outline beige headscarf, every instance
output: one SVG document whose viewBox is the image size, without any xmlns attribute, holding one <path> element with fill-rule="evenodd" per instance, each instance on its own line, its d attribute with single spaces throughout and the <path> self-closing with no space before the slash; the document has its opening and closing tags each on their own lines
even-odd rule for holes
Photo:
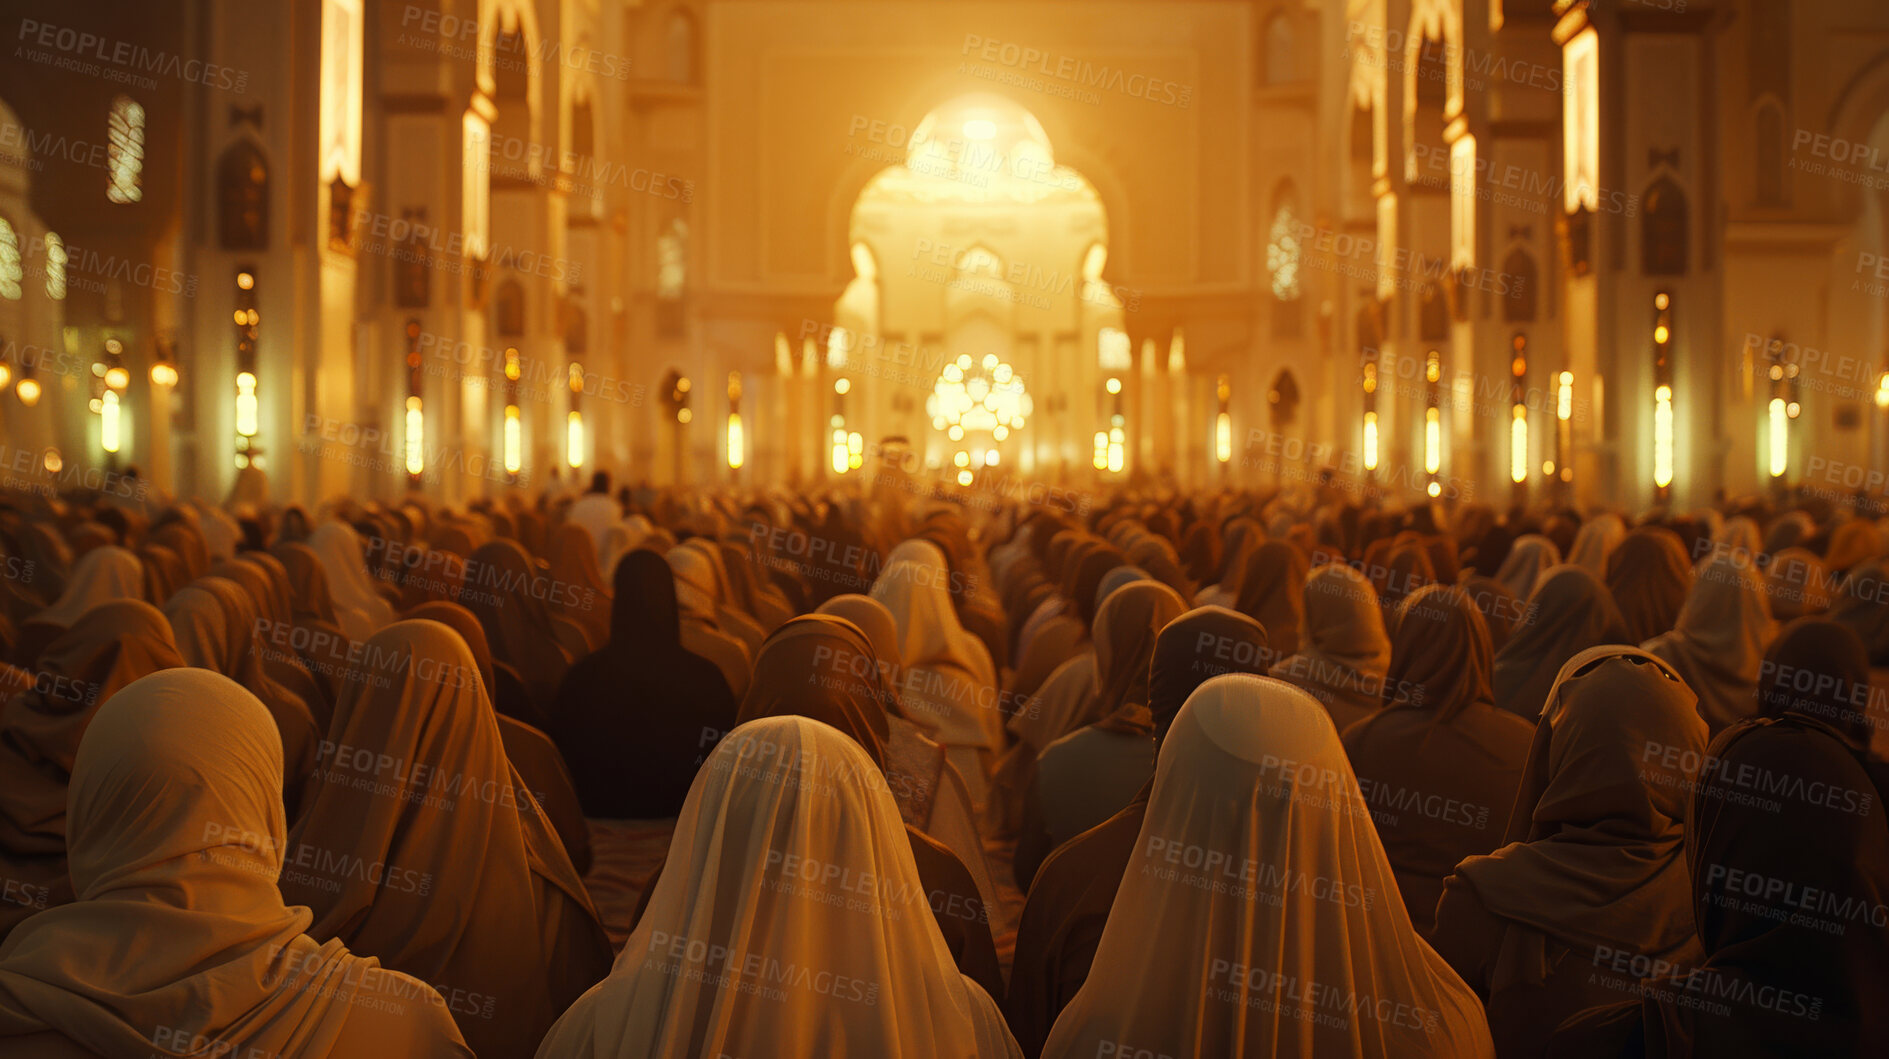
<svg viewBox="0 0 1889 1059">
<path fill-rule="evenodd" d="M 1757 687 L 1766 648 L 1775 628 L 1766 600 L 1764 578 L 1749 562 L 1724 552 L 1708 559 L 1697 572 L 1673 630 L 1645 642 L 1645 650 L 1670 664 L 1698 698 L 1698 710 L 1714 734 L 1733 723 L 1758 713 Z"/>
<path fill-rule="evenodd" d="M 275 881 L 283 862 L 286 823 L 281 799 L 282 761 L 274 725 L 260 703 L 229 679 L 198 669 L 176 669 L 139 679 L 97 711 L 72 771 L 69 866 L 79 901 L 40 913 L 15 930 L 0 953 L 0 1052 L 19 1059 L 86 1053 L 109 1057 L 188 1055 L 346 1057 L 373 1054 L 470 1059 L 441 996 L 425 983 L 349 953 L 340 941 L 318 942 L 307 935 L 310 912 L 284 903 Z"/>
<path fill-rule="evenodd" d="M 841 732 L 803 716 L 776 716 L 748 722 L 724 738 L 697 775 L 676 827 L 664 870 L 645 913 L 606 980 L 584 995 L 554 1026 L 537 1054 L 542 1058 L 861 1055 L 894 1059 L 1021 1056 L 990 996 L 957 969 L 931 912 L 893 796 L 865 750 Z"/>
<path fill-rule="evenodd" d="M 79 558 L 60 595 L 54 603 L 32 616 L 31 620 L 69 629 L 85 612 L 97 606 L 115 600 L 143 600 L 145 596 L 145 576 L 142 562 L 132 551 L 116 546 L 102 546 L 87 552 Z"/>
<path fill-rule="evenodd" d="M 1307 694 L 1279 680 L 1239 673 L 1212 678 L 1193 692 L 1166 734 L 1140 835 L 1084 985 L 1058 1018 L 1042 1052 L 1044 1059 L 1091 1059 L 1113 1041 L 1159 1056 L 1227 1056 L 1494 1057 L 1493 1046 L 1477 996 L 1414 930 L 1343 748 L 1324 708 Z"/>
<path fill-rule="evenodd" d="M 1607 559 L 1628 533 L 1623 520 L 1613 512 L 1604 512 L 1589 519 L 1581 525 L 1569 554 L 1564 561 L 1570 564 L 1582 567 L 1599 579 L 1605 579 Z"/>
<path fill-rule="evenodd" d="M 911 539 L 894 548 L 868 594 L 891 611 L 898 628 L 901 662 L 905 667 L 954 665 L 985 686 L 996 685 L 996 674 L 988 650 L 962 626 L 951 600 L 950 588 L 953 576 L 942 553 L 934 543 Z"/>
<path fill-rule="evenodd" d="M 607 970 L 610 949 L 586 893 L 557 835 L 503 751 L 500 733 L 475 659 L 459 635 L 435 621 L 400 621 L 377 633 L 361 650 L 366 663 L 340 696 L 318 770 L 308 782 L 281 882 L 284 898 L 315 910 L 312 937 L 337 938 L 393 967 L 477 999 L 453 1008 L 468 1042 L 483 1059 L 527 1058 L 558 1012 Z"/>
<path fill-rule="evenodd" d="M 1303 594 L 1305 636 L 1300 642 L 1301 650 L 1271 668 L 1270 675 L 1303 688 L 1324 704 L 1339 732 L 1380 708 L 1385 677 L 1391 662 L 1391 646 L 1377 594 L 1369 579 L 1348 565 L 1333 562 L 1315 570 L 1306 581 Z"/>
<path fill-rule="evenodd" d="M 315 528 L 306 541 L 323 568 L 339 625 L 352 640 L 363 641 L 395 618 L 391 604 L 376 591 L 370 578 L 357 534 L 353 528 L 341 522 L 327 521 Z"/>
</svg>

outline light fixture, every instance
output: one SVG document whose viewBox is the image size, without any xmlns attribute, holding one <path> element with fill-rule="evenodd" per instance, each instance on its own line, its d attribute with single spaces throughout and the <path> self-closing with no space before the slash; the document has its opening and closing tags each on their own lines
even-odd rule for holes
<svg viewBox="0 0 1889 1059">
<path fill-rule="evenodd" d="M 1424 440 L 1425 454 L 1425 471 L 1429 474 L 1437 474 L 1440 469 L 1440 409 L 1433 406 L 1426 409 L 1425 414 Z"/>
<path fill-rule="evenodd" d="M 101 397 L 101 446 L 106 453 L 116 454 L 120 448 L 120 399 L 117 391 L 109 389 Z"/>
<path fill-rule="evenodd" d="M 730 412 L 727 421 L 727 462 L 730 469 L 738 470 L 744 465 L 744 437 L 742 417 L 739 412 Z"/>
<path fill-rule="evenodd" d="M 1111 395 L 1120 394 L 1122 387 L 1120 379 L 1116 377 L 1110 377 L 1106 380 L 1105 387 L 1106 391 Z"/>
<path fill-rule="evenodd" d="M 237 375 L 236 428 L 239 435 L 246 438 L 255 436 L 258 432 L 258 405 L 256 392 L 257 380 L 254 374 L 244 370 Z"/>
<path fill-rule="evenodd" d="M 115 365 L 107 369 L 104 378 L 108 389 L 123 391 L 129 384 L 129 371 L 121 365 Z"/>
<path fill-rule="evenodd" d="M 584 429 L 581 411 L 573 410 L 567 414 L 567 463 L 573 469 L 581 468 L 583 464 Z"/>
<path fill-rule="evenodd" d="M 1217 413 L 1215 427 L 1215 451 L 1218 462 L 1225 464 L 1230 462 L 1232 451 L 1232 434 L 1230 413 L 1224 411 Z"/>
<path fill-rule="evenodd" d="M 1513 483 L 1520 484 L 1526 480 L 1528 464 L 1527 446 L 1528 432 L 1525 405 L 1518 404 L 1513 406 L 1510 443 L 1511 449 L 1511 478 Z"/>
<path fill-rule="evenodd" d="M 1363 435 L 1364 448 L 1363 459 L 1364 466 L 1367 471 L 1375 471 L 1379 462 L 1379 441 L 1378 418 L 1376 411 L 1365 412 Z"/>
<path fill-rule="evenodd" d="M 407 397 L 405 405 L 405 464 L 407 472 L 411 475 L 420 475 L 424 469 L 423 448 L 424 425 L 421 397 L 416 395 Z"/>
<path fill-rule="evenodd" d="M 504 412 L 503 435 L 503 457 L 505 470 L 509 474 L 518 474 L 522 467 L 522 428 L 519 408 L 515 405 L 507 405 Z"/>
<path fill-rule="evenodd" d="M 996 131 L 995 123 L 988 119 L 970 119 L 963 124 L 963 132 L 966 138 L 971 140 L 986 141 L 994 138 Z"/>
<path fill-rule="evenodd" d="M 840 377 L 834 381 L 834 392 L 839 395 L 843 396 L 849 393 L 851 388 L 850 381 L 844 377 Z"/>
<path fill-rule="evenodd" d="M 176 385 L 179 379 L 177 368 L 168 362 L 160 361 L 151 366 L 150 377 L 153 384 L 160 387 L 171 387 Z"/>
<path fill-rule="evenodd" d="M 1773 397 L 1769 403 L 1769 472 L 1772 478 L 1783 477 L 1787 468 L 1788 446 L 1788 419 L 1786 402 L 1780 397 Z"/>
<path fill-rule="evenodd" d="M 1879 377 L 1879 384 L 1875 394 L 1874 400 L 1877 407 L 1889 409 L 1889 372 L 1886 372 Z M 0 381 L 0 385 L 5 384 Z"/>
<path fill-rule="evenodd" d="M 1669 487 L 1673 479 L 1674 424 L 1672 403 L 1673 393 L 1669 385 L 1661 384 L 1656 388 L 1654 428 L 1655 434 L 1654 469 L 1654 481 L 1656 486 L 1662 489 Z"/>
</svg>

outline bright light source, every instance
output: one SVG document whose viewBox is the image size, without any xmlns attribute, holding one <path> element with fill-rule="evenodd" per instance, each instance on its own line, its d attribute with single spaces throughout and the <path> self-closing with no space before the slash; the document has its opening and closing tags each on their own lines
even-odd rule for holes
<svg viewBox="0 0 1889 1059">
<path fill-rule="evenodd" d="M 1428 485 L 1426 491 L 1429 496 L 1433 498 L 1439 497 L 1441 492 L 1441 486 L 1439 482 L 1431 481 Z"/>
<path fill-rule="evenodd" d="M 1655 428 L 1654 479 L 1656 486 L 1662 489 L 1669 487 L 1673 479 L 1674 435 L 1674 424 L 1672 402 L 1672 388 L 1663 384 L 1656 388 Z"/>
<path fill-rule="evenodd" d="M 999 453 L 996 449 L 986 450 L 984 457 L 984 462 L 986 466 L 996 466 L 1000 461 Z"/>
<path fill-rule="evenodd" d="M 48 449 L 43 457 L 42 464 L 47 472 L 57 474 L 63 469 L 63 458 L 57 449 Z"/>
<path fill-rule="evenodd" d="M 985 141 L 993 139 L 996 132 L 996 127 L 993 121 L 986 119 L 972 119 L 966 121 L 963 126 L 963 133 L 967 139 Z"/>
<path fill-rule="evenodd" d="M 958 485 L 967 487 L 971 485 L 974 479 L 973 473 L 969 470 L 960 470 L 957 477 Z"/>
<path fill-rule="evenodd" d="M 254 374 L 249 372 L 241 372 L 237 377 L 238 392 L 236 402 L 236 427 L 238 434 L 244 437 L 254 437 L 259 431 L 258 402 L 256 392 L 257 380 Z"/>
<path fill-rule="evenodd" d="M 1528 431 L 1525 405 L 1513 405 L 1510 443 L 1511 449 L 1511 480 L 1518 485 L 1527 479 L 1528 461 L 1527 447 Z"/>
<path fill-rule="evenodd" d="M 1656 308 L 1660 310 L 1664 310 L 1668 308 L 1670 304 L 1670 298 L 1667 293 L 1662 292 L 1656 295 L 1655 302 Z"/>
<path fill-rule="evenodd" d="M 846 433 L 843 429 L 836 429 L 832 434 L 831 455 L 831 466 L 836 474 L 844 474 L 849 469 L 850 461 L 850 454 L 847 446 Z"/>
<path fill-rule="evenodd" d="M 969 466 L 970 460 L 970 454 L 966 451 L 960 450 L 954 454 L 953 459 L 954 465 L 961 468 Z"/>
<path fill-rule="evenodd" d="M 834 392 L 839 395 L 845 395 L 849 392 L 851 387 L 850 382 L 847 378 L 842 377 L 835 380 L 834 385 Z"/>
<path fill-rule="evenodd" d="M 1769 473 L 1773 478 L 1782 477 L 1787 469 L 1788 447 L 1788 420 L 1786 402 L 1780 397 L 1773 397 L 1769 403 Z"/>
<path fill-rule="evenodd" d="M 16 388 L 16 393 L 21 403 L 28 408 L 35 406 L 41 394 L 41 387 L 37 380 L 30 378 L 22 378 Z"/>
<path fill-rule="evenodd" d="M 113 390 L 108 390 L 102 395 L 101 420 L 101 446 L 105 452 L 116 454 L 120 448 L 120 401 L 118 393 Z"/>
<path fill-rule="evenodd" d="M 737 470 L 743 466 L 745 440 L 742 419 L 739 412 L 730 412 L 727 422 L 727 460 L 729 468 Z"/>
<path fill-rule="evenodd" d="M 411 475 L 420 475 L 424 468 L 423 448 L 424 430 L 422 399 L 416 395 L 411 395 L 406 399 L 405 426 L 405 464 L 407 472 Z"/>
<path fill-rule="evenodd" d="M 1230 412 L 1219 412 L 1216 418 L 1215 431 L 1215 447 L 1216 457 L 1219 462 L 1224 464 L 1230 462 L 1232 451 L 1232 433 Z"/>
<path fill-rule="evenodd" d="M 584 429 L 581 411 L 573 410 L 567 414 L 567 463 L 572 469 L 580 468 L 583 464 Z"/>
<path fill-rule="evenodd" d="M 1425 473 L 1436 474 L 1440 469 L 1440 410 L 1435 407 L 1426 408 L 1424 435 L 1425 457 Z"/>
<path fill-rule="evenodd" d="M 522 467 L 522 430 L 519 407 L 515 405 L 507 405 L 504 412 L 503 439 L 503 457 L 505 469 L 509 474 L 518 474 Z"/>
<path fill-rule="evenodd" d="M 1654 333 L 1654 339 L 1657 344 L 1665 344 L 1668 340 L 1670 336 L 1669 330 L 1664 324 L 1656 326 Z"/>
<path fill-rule="evenodd" d="M 1564 370 L 1558 376 L 1557 399 L 1557 418 L 1562 421 L 1571 420 L 1572 405 L 1573 373 Z"/>
<path fill-rule="evenodd" d="M 1363 461 L 1366 471 L 1373 471 L 1377 468 L 1379 460 L 1378 414 L 1373 411 L 1365 412 L 1363 436 Z"/>
<path fill-rule="evenodd" d="M 179 377 L 176 368 L 168 362 L 157 362 L 151 369 L 150 376 L 153 384 L 162 387 L 171 387 L 177 384 Z"/>
<path fill-rule="evenodd" d="M 1110 377 L 1106 380 L 1105 387 L 1106 391 L 1111 395 L 1120 393 L 1122 388 L 1121 379 L 1114 377 Z"/>
<path fill-rule="evenodd" d="M 1885 372 L 1879 379 L 1879 385 L 1874 398 L 1876 405 L 1880 408 L 1889 408 L 1889 372 Z"/>
<path fill-rule="evenodd" d="M 113 366 L 107 370 L 104 376 L 107 387 L 114 390 L 124 390 L 128 385 L 130 376 L 128 370 L 121 366 Z"/>
<path fill-rule="evenodd" d="M 239 288 L 246 291 L 254 288 L 254 278 L 252 274 L 246 271 L 239 272 L 236 282 Z"/>
</svg>

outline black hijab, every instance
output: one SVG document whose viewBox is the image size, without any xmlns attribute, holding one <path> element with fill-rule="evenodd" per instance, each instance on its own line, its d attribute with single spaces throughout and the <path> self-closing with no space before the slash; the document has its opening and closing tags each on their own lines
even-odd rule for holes
<svg viewBox="0 0 1889 1059">
<path fill-rule="evenodd" d="M 700 762 L 735 724 L 738 705 L 716 665 L 683 649 L 673 573 L 661 554 L 639 548 L 624 555 L 614 571 L 610 639 L 604 646 L 571 666 L 558 692 L 550 732 L 568 764 L 586 816 L 641 819 L 672 816 L 679 811 Z"/>
</svg>

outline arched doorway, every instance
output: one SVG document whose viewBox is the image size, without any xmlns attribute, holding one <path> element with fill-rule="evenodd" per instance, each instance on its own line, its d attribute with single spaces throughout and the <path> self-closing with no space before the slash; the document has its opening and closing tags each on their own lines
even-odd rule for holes
<svg viewBox="0 0 1889 1059">
<path fill-rule="evenodd" d="M 1123 331 L 1123 305 L 1103 276 L 1107 257 L 1107 218 L 1097 191 L 1080 173 L 1056 164 L 1050 139 L 1031 112 L 1007 98 L 983 93 L 959 97 L 936 108 L 915 126 L 884 129 L 882 150 L 903 153 L 904 161 L 879 171 L 860 193 L 850 214 L 848 237 L 856 274 L 834 309 L 835 332 L 826 356 L 821 446 L 832 436 L 907 437 L 927 468 L 962 482 L 995 467 L 1030 471 L 1087 464 L 1090 435 L 1105 427 L 1112 409 L 1100 357 L 1106 334 Z M 950 409 L 975 393 L 969 419 L 954 418 Z M 1134 372 L 1119 371 L 1122 386 L 1133 386 Z"/>
</svg>

